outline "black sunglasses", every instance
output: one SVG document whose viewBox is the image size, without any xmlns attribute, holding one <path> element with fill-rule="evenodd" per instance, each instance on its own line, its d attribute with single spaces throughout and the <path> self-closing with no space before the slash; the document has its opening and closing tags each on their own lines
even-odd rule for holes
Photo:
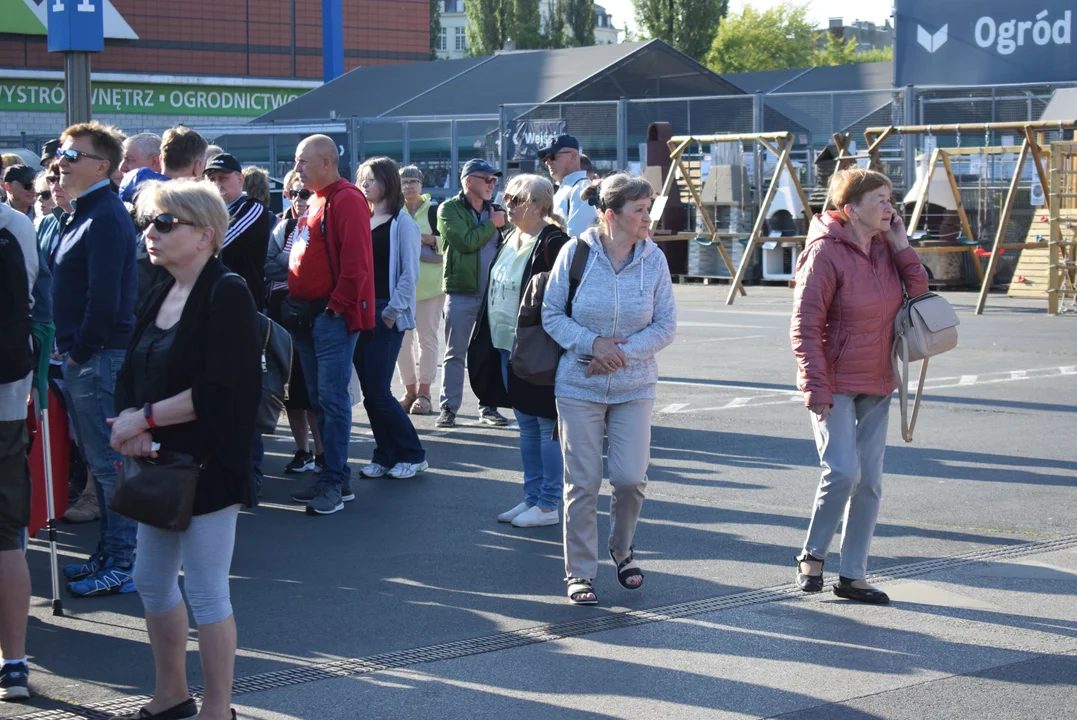
<svg viewBox="0 0 1077 720">
<path fill-rule="evenodd" d="M 185 225 L 194 226 L 194 223 L 177 219 L 170 213 L 163 213 L 149 220 L 147 224 L 152 224 L 155 229 L 161 234 L 166 234 L 171 232 L 178 225 Z"/>
<path fill-rule="evenodd" d="M 58 160 L 62 160 L 66 159 L 69 163 L 74 163 L 83 157 L 103 161 L 106 159 L 98 155 L 69 148 L 65 149 L 61 148 L 56 151 L 56 157 Z"/>
<path fill-rule="evenodd" d="M 505 194 L 503 198 L 506 205 L 512 208 L 516 208 L 527 203 L 529 201 L 524 198 L 517 196 L 509 195 Z"/>
<path fill-rule="evenodd" d="M 304 188 L 297 191 L 293 191 L 290 196 L 292 198 L 298 198 L 302 200 L 308 200 L 311 196 L 313 194 L 311 190 Z"/>
<path fill-rule="evenodd" d="M 42 200 L 46 199 L 51 198 L 51 191 L 47 190 L 37 191 L 37 197 Z"/>
</svg>

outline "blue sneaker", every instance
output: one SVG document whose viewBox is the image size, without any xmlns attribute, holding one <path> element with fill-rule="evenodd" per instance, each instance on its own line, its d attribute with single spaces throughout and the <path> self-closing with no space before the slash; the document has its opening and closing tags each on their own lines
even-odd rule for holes
<svg viewBox="0 0 1077 720">
<path fill-rule="evenodd" d="M 72 581 L 81 579 L 97 573 L 100 570 L 102 555 L 96 551 L 88 560 L 82 563 L 71 564 L 63 567 L 63 574 L 68 580 Z"/>
<path fill-rule="evenodd" d="M 134 564 L 122 565 L 117 564 L 114 557 L 101 555 L 100 569 L 93 574 L 67 584 L 67 588 L 70 594 L 77 597 L 89 597 L 113 594 L 121 594 L 132 593 L 136 591 L 132 576 Z"/>
<path fill-rule="evenodd" d="M 30 695 L 28 684 L 28 669 L 26 663 L 6 663 L 0 670 L 0 701 L 18 701 L 28 699 Z"/>
</svg>

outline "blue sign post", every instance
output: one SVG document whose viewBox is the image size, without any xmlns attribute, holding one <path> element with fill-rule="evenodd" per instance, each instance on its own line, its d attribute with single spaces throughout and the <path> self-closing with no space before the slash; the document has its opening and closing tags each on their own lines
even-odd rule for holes
<svg viewBox="0 0 1077 720">
<path fill-rule="evenodd" d="M 327 83 L 344 73 L 343 24 L 343 5 L 342 0 L 322 0 L 323 44 L 323 80 Z"/>
<path fill-rule="evenodd" d="M 46 0 L 48 15 L 48 51 L 65 53 L 65 113 L 67 126 L 89 121 L 92 115 L 91 104 L 90 62 L 89 53 L 104 51 L 104 0 Z"/>
</svg>

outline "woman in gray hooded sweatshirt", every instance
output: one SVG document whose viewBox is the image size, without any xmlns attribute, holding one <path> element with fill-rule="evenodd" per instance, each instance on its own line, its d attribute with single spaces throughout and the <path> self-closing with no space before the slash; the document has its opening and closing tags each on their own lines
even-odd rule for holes
<svg viewBox="0 0 1077 720">
<path fill-rule="evenodd" d="M 650 456 L 651 420 L 658 376 L 656 354 L 675 340 L 676 314 L 671 278 L 665 256 L 651 239 L 649 211 L 653 190 L 647 181 L 620 172 L 585 190 L 582 196 L 598 208 L 598 225 L 565 245 L 554 266 L 545 292 L 542 314 L 544 329 L 565 351 L 559 363 L 555 384 L 560 437 L 564 458 L 564 549 L 568 599 L 575 605 L 597 604 L 593 583 L 598 567 L 597 501 L 603 476 L 602 452 L 604 436 L 608 436 L 608 460 L 612 492 L 609 549 L 620 585 L 634 591 L 642 586 L 643 574 L 633 557 L 633 538 L 643 500 Z M 567 313 L 572 258 L 585 247 L 589 255 L 571 305 Z"/>
</svg>

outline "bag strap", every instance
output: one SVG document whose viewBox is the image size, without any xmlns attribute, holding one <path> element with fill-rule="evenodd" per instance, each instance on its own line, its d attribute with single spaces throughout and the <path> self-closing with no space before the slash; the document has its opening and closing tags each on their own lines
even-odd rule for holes
<svg viewBox="0 0 1077 720">
<path fill-rule="evenodd" d="M 919 411 L 928 365 L 928 358 L 923 360 L 919 375 L 916 393 L 913 403 L 913 409 L 910 417 L 908 406 L 909 402 L 908 391 L 909 370 L 908 347 L 903 335 L 899 335 L 895 340 L 894 353 L 892 360 L 895 374 L 898 378 L 902 439 L 908 443 L 913 441 L 913 434 Z M 901 367 L 898 366 L 898 358 L 899 354 L 901 359 Z"/>
<path fill-rule="evenodd" d="M 587 263 L 589 258 L 590 246 L 581 240 L 577 240 L 577 245 L 570 268 L 569 277 L 569 289 L 568 298 L 566 304 L 566 315 L 571 318 L 572 315 L 574 297 L 581 281 Z"/>
</svg>

